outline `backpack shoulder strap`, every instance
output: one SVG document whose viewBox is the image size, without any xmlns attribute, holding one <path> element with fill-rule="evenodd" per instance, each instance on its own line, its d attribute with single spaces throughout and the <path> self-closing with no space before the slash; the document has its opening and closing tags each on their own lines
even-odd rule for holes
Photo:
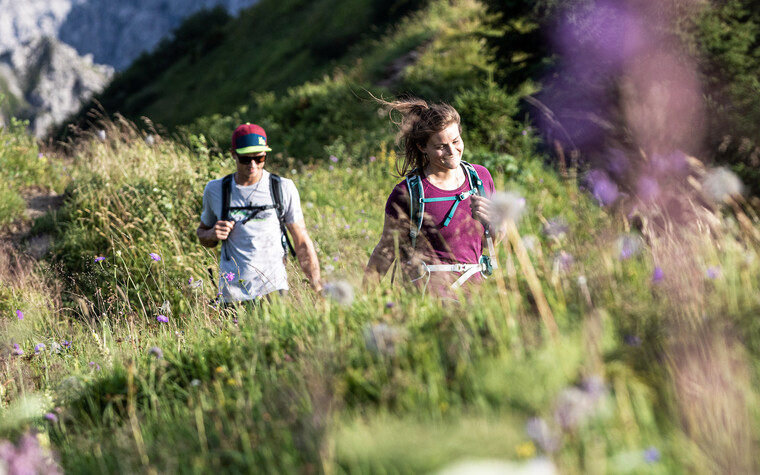
<svg viewBox="0 0 760 475">
<path fill-rule="evenodd" d="M 465 170 L 468 178 L 471 189 L 475 188 L 479 196 L 486 196 L 484 187 L 482 181 L 473 165 L 465 161 L 460 161 Z"/>
<path fill-rule="evenodd" d="M 411 239 L 412 249 L 414 249 L 416 244 L 416 239 L 419 234 L 423 222 L 424 208 L 424 192 L 421 181 L 421 177 L 415 169 L 411 174 L 407 175 L 406 182 L 409 194 L 410 206 L 410 210 L 409 214 L 410 220 L 410 230 L 409 235 Z"/>
<path fill-rule="evenodd" d="M 229 220 L 229 216 L 230 200 L 232 179 L 234 174 L 229 174 L 223 178 L 222 183 L 222 208 L 221 213 L 220 220 L 226 221 Z"/>
<path fill-rule="evenodd" d="M 294 258 L 296 255 L 294 248 L 290 240 L 284 220 L 284 213 L 285 213 L 282 201 L 281 176 L 271 173 L 270 174 L 270 192 L 275 210 L 279 221 L 282 235 L 282 245 L 287 254 L 288 250 Z"/>
</svg>

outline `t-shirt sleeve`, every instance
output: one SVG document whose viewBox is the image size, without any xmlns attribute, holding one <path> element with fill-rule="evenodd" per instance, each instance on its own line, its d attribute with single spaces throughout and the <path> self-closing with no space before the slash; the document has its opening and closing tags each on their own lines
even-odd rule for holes
<svg viewBox="0 0 760 475">
<path fill-rule="evenodd" d="M 401 182 L 394 187 L 386 202 L 385 209 L 385 213 L 387 217 L 395 220 L 398 219 L 408 219 L 409 213 L 409 196 L 407 187 L 405 182 Z"/>
<path fill-rule="evenodd" d="M 293 181 L 291 179 L 281 179 L 282 195 L 284 214 L 284 220 L 287 225 L 303 219 L 303 214 L 301 206 L 300 197 L 299 193 Z"/>
<path fill-rule="evenodd" d="M 203 196 L 203 206 L 200 220 L 203 225 L 209 227 L 213 227 L 219 218 L 214 210 L 213 204 L 215 200 L 214 199 L 212 188 L 215 182 L 211 181 L 205 186 Z"/>
<path fill-rule="evenodd" d="M 491 197 L 495 191 L 495 187 L 493 179 L 488 169 L 480 165 L 473 165 L 479 177 L 482 181 L 487 197 Z"/>
</svg>

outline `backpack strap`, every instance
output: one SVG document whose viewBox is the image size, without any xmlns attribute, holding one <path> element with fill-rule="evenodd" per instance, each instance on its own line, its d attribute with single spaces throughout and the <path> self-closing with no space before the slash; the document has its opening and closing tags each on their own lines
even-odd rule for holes
<svg viewBox="0 0 760 475">
<path fill-rule="evenodd" d="M 485 255 L 481 256 L 481 263 L 485 265 L 488 269 L 483 273 L 486 275 L 491 275 L 493 268 L 497 268 L 498 264 L 497 263 L 494 243 L 490 231 L 490 223 L 483 223 L 484 227 L 484 234 L 486 239 L 489 255 Z M 482 181 L 479 177 L 473 165 L 465 161 L 460 161 L 465 170 L 469 180 L 471 189 L 476 189 L 479 196 L 486 197 L 485 189 Z"/>
<path fill-rule="evenodd" d="M 229 174 L 223 178 L 222 183 L 222 208 L 220 218 L 220 220 L 227 221 L 229 220 L 229 215 L 231 188 L 232 179 L 234 174 Z"/>
<path fill-rule="evenodd" d="M 282 204 L 282 200 L 281 177 L 270 172 L 270 192 L 275 210 L 279 221 L 282 235 L 281 241 L 287 256 L 288 250 L 293 257 L 296 257 L 296 253 L 288 234 L 284 219 L 285 210 Z"/>
<path fill-rule="evenodd" d="M 414 250 L 416 245 L 416 240 L 422 227 L 424 211 L 424 193 L 419 172 L 415 169 L 411 174 L 407 175 L 406 182 L 409 194 L 410 206 L 410 230 L 409 235 L 411 240 L 412 250 Z"/>
</svg>

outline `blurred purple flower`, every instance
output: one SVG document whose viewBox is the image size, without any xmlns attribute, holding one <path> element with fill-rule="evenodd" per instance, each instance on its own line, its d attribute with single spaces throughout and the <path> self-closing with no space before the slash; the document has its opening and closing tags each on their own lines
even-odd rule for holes
<svg viewBox="0 0 760 475">
<path fill-rule="evenodd" d="M 163 323 L 168 323 L 169 320 L 167 316 L 163 315 L 158 315 L 156 318 L 157 321 Z"/>
<path fill-rule="evenodd" d="M 18 319 L 19 320 L 24 320 L 24 313 L 20 310 L 16 310 L 16 312 L 15 312 Z"/>
<path fill-rule="evenodd" d="M 20 356 L 24 354 L 24 352 L 21 348 L 19 344 L 15 343 L 13 344 L 14 348 L 13 353 L 18 356 Z"/>
<path fill-rule="evenodd" d="M 344 227 L 345 230 L 349 230 L 350 229 L 350 225 L 346 224 Z"/>
<path fill-rule="evenodd" d="M 192 278 L 194 277 L 190 277 L 187 282 L 189 286 L 190 285 L 192 284 L 194 279 Z"/>
<path fill-rule="evenodd" d="M 44 351 L 46 347 L 43 343 L 36 344 L 34 348 L 35 354 L 39 354 L 40 352 Z"/>
<path fill-rule="evenodd" d="M 621 179 L 624 178 L 630 169 L 630 160 L 623 150 L 613 148 L 609 153 L 605 165 L 604 163 L 605 168 L 609 174 L 617 179 Z"/>
<path fill-rule="evenodd" d="M 101 369 L 100 365 L 95 362 L 91 361 L 90 363 L 89 361 L 89 366 L 94 369 L 98 371 L 102 370 Z"/>
<path fill-rule="evenodd" d="M 608 206 L 614 203 L 617 199 L 619 194 L 617 184 L 615 184 L 603 170 L 596 169 L 590 171 L 587 177 L 587 184 L 593 196 L 601 206 Z"/>
<path fill-rule="evenodd" d="M 661 456 L 660 452 L 655 446 L 651 446 L 643 452 L 643 457 L 646 462 L 651 464 L 656 462 L 660 460 Z"/>
<path fill-rule="evenodd" d="M 395 303 L 393 302 L 387 302 L 384 307 L 389 309 L 394 307 L 395 305 Z"/>
<path fill-rule="evenodd" d="M 67 340 L 63 340 L 61 344 L 64 348 L 71 348 L 72 343 L 71 342 Z"/>
<path fill-rule="evenodd" d="M 340 259 L 339 258 L 338 256 L 334 256 L 332 260 L 335 262 L 336 262 Z"/>
<path fill-rule="evenodd" d="M 651 283 L 657 283 L 661 282 L 664 278 L 664 273 L 662 268 L 658 266 L 656 266 L 653 272 L 651 281 L 653 282 Z"/>
<path fill-rule="evenodd" d="M 528 133 L 527 130 L 523 129 L 521 132 L 522 136 L 527 136 Z"/>
<path fill-rule="evenodd" d="M 231 282 L 234 280 L 235 276 L 236 275 L 232 272 L 228 272 L 227 274 L 224 274 L 225 279 L 229 282 Z"/>
<path fill-rule="evenodd" d="M 155 253 L 150 253 L 149 255 L 152 260 L 157 261 L 161 261 L 161 256 Z"/>
<path fill-rule="evenodd" d="M 624 338 L 625 345 L 626 344 L 630 346 L 639 346 L 641 345 L 641 341 L 639 337 L 635 335 L 626 335 Z"/>
<path fill-rule="evenodd" d="M 149 349 L 148 354 L 155 357 L 157 359 L 162 359 L 164 356 L 162 349 L 156 346 L 154 346 Z"/>
<path fill-rule="evenodd" d="M 655 200 L 660 193 L 660 189 L 659 185 L 655 179 L 651 177 L 646 176 L 642 176 L 637 182 L 636 187 L 637 196 L 643 201 L 649 202 Z"/>
<path fill-rule="evenodd" d="M 58 421 L 58 418 L 56 414 L 52 413 L 46 413 L 44 416 L 45 419 L 49 421 L 54 423 Z"/>
<path fill-rule="evenodd" d="M 560 446 L 561 438 L 559 434 L 552 430 L 544 419 L 535 417 L 528 420 L 525 426 L 525 430 L 528 437 L 532 440 L 545 452 L 555 452 Z"/>
<path fill-rule="evenodd" d="M 337 156 L 331 155 L 329 158 L 331 162 L 336 163 L 337 163 L 339 159 L 338 158 Z"/>
<path fill-rule="evenodd" d="M 96 263 L 105 260 L 105 257 L 103 256 L 98 256 L 94 258 L 94 262 Z"/>
<path fill-rule="evenodd" d="M 0 463 L 3 467 L 3 472 L 12 475 L 40 474 L 53 475 L 57 475 L 63 473 L 49 452 L 40 446 L 36 436 L 31 433 L 26 433 L 15 445 L 7 441 L 0 442 Z"/>
<path fill-rule="evenodd" d="M 547 237 L 560 238 L 568 233 L 569 227 L 567 223 L 564 219 L 560 218 L 552 218 L 545 223 L 543 227 L 543 232 Z"/>
<path fill-rule="evenodd" d="M 617 246 L 619 254 L 619 258 L 622 260 L 626 260 L 636 255 L 641 251 L 643 244 L 642 238 L 635 234 L 623 234 L 617 241 Z"/>
<path fill-rule="evenodd" d="M 376 157 L 374 156 L 370 156 L 369 159 L 370 162 L 374 162 L 376 161 Z"/>
<path fill-rule="evenodd" d="M 719 267 L 709 267 L 707 270 L 707 277 L 711 279 L 715 279 L 719 277 L 721 272 Z"/>
<path fill-rule="evenodd" d="M 561 250 L 555 257 L 553 262 L 554 268 L 558 271 L 567 273 L 571 270 L 574 263 L 574 257 L 569 253 L 563 250 Z"/>
<path fill-rule="evenodd" d="M 329 171 L 333 171 L 334 170 L 334 166 L 332 165 L 331 164 L 328 168 Z"/>
</svg>

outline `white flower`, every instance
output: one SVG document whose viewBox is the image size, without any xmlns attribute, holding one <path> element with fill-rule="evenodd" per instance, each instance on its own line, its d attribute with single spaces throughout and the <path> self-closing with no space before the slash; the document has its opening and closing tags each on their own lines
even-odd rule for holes
<svg viewBox="0 0 760 475">
<path fill-rule="evenodd" d="M 97 137 L 101 142 L 105 142 L 106 138 L 106 134 L 105 130 L 101 129 L 97 131 Z"/>
<path fill-rule="evenodd" d="M 324 286 L 324 294 L 341 305 L 349 306 L 353 303 L 354 297 L 354 290 L 350 283 L 343 281 L 330 282 Z"/>
<path fill-rule="evenodd" d="M 507 222 L 512 222 L 517 223 L 526 209 L 526 199 L 514 192 L 502 192 L 496 191 L 491 198 L 491 219 L 493 227 L 498 227 Z"/>
<path fill-rule="evenodd" d="M 738 196 L 742 194 L 744 187 L 739 177 L 733 172 L 727 168 L 723 167 L 718 167 L 710 170 L 703 179 L 702 188 L 705 194 L 716 203 L 723 203 L 727 197 Z"/>
</svg>

